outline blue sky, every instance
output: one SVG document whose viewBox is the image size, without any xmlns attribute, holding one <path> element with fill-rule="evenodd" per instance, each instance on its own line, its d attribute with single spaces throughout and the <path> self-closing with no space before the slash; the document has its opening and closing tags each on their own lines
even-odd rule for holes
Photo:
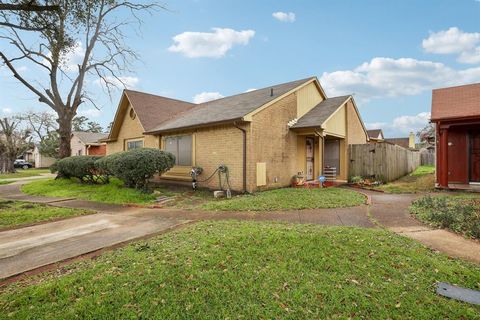
<svg viewBox="0 0 480 320">
<path fill-rule="evenodd" d="M 132 89 L 191 101 L 224 96 L 316 75 L 329 96 L 354 94 L 364 122 L 371 128 L 382 127 L 387 136 L 402 136 L 425 125 L 430 109 L 432 88 L 480 81 L 480 2 L 476 0 L 423 0 L 395 1 L 391 0 L 283 1 L 266 0 L 256 1 L 181 0 L 164 2 L 170 10 L 144 16 L 141 37 L 130 31 L 128 44 L 139 53 L 142 59 L 133 66 L 135 73 L 123 75 Z M 40 107 L 35 97 L 12 78 L 3 67 L 0 71 L 0 115 L 6 115 Z M 92 77 L 87 86 L 101 108 L 99 112 L 90 105 L 83 105 L 79 112 L 106 126 L 113 118 L 121 91 L 116 91 L 111 100 Z M 45 75 L 29 65 L 19 65 L 31 77 L 41 82 Z"/>
</svg>

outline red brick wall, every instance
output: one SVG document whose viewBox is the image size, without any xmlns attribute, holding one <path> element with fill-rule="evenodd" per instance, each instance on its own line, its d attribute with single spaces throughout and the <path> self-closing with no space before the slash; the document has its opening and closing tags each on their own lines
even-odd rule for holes
<svg viewBox="0 0 480 320">
<path fill-rule="evenodd" d="M 86 150 L 88 150 L 88 155 L 97 155 L 102 156 L 106 155 L 106 145 L 102 145 L 98 146 L 92 146 Z"/>
</svg>

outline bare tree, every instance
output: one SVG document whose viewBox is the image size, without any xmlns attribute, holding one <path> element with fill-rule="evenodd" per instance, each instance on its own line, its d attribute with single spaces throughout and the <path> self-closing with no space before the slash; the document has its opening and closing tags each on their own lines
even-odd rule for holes
<svg viewBox="0 0 480 320">
<path fill-rule="evenodd" d="M 29 111 L 19 117 L 26 121 L 30 130 L 31 130 L 34 137 L 36 141 L 41 142 L 53 132 L 57 130 L 58 126 L 55 115 L 50 112 L 45 111 L 41 112 Z"/>
<path fill-rule="evenodd" d="M 131 72 L 132 62 L 138 59 L 137 53 L 125 44 L 125 29 L 142 22 L 138 14 L 142 12 L 149 12 L 162 7 L 155 3 L 141 4 L 127 1 L 105 0 L 87 0 L 81 1 L 71 0 L 36 1 L 45 5 L 57 5 L 61 8 L 47 15 L 34 11 L 15 11 L 6 13 L 0 10 L 0 16 L 6 22 L 26 28 L 20 30 L 14 27 L 4 28 L 0 36 L 0 40 L 8 42 L 16 53 L 0 49 L 0 59 L 18 81 L 38 97 L 39 101 L 47 105 L 57 113 L 58 130 L 60 142 L 59 158 L 67 157 L 71 155 L 70 145 L 72 122 L 81 103 L 89 102 L 96 106 L 94 101 L 85 88 L 85 81 L 88 76 L 98 79 L 105 87 L 108 93 L 117 86 L 126 86 L 122 74 Z M 28 78 L 27 74 L 21 71 L 19 64 L 27 62 L 43 70 L 46 77 L 43 83 Z M 74 50 L 79 57 L 79 62 L 72 68 L 69 56 Z M 130 17 L 126 20 L 116 14 L 122 11 L 128 11 Z M 28 36 L 34 28 L 40 29 L 38 37 Z M 50 28 L 42 28 L 46 25 L 54 26 Z"/>
<path fill-rule="evenodd" d="M 21 129 L 20 126 L 21 120 L 17 118 L 4 118 L 0 120 L 0 173 L 15 172 L 15 169 L 13 165 L 15 160 L 22 155 L 31 147 L 31 137 L 29 129 Z"/>
</svg>

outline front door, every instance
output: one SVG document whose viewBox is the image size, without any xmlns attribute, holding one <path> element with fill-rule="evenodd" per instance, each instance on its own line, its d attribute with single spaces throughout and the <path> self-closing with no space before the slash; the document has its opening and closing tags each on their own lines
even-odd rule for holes
<svg viewBox="0 0 480 320">
<path fill-rule="evenodd" d="M 470 136 L 470 182 L 476 182 L 480 183 L 480 132 L 478 131 L 476 132 L 472 132 Z"/>
<path fill-rule="evenodd" d="M 306 179 L 309 180 L 313 180 L 314 178 L 314 138 L 308 137 L 306 139 Z"/>
</svg>

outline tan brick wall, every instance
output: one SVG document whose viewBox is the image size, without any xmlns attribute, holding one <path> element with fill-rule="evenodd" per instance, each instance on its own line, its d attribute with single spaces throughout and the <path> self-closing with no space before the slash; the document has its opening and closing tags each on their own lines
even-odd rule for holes
<svg viewBox="0 0 480 320">
<path fill-rule="evenodd" d="M 204 170 L 203 174 L 198 178 L 201 180 L 205 179 L 211 175 L 220 164 L 224 164 L 229 168 L 230 176 L 230 184 L 232 189 L 238 191 L 242 191 L 243 185 L 243 139 L 242 132 L 238 129 L 232 126 L 224 126 L 198 130 L 195 133 L 195 160 L 196 166 L 201 166 Z M 208 187 L 214 189 L 218 188 L 218 176 L 216 175 L 212 180 L 207 183 L 200 183 L 199 186 Z"/>
<path fill-rule="evenodd" d="M 138 118 L 132 119 L 128 116 L 131 106 L 128 106 L 125 113 L 118 119 L 122 122 L 118 136 L 116 141 L 107 143 L 107 155 L 118 152 L 126 150 L 126 141 L 133 139 L 144 139 L 144 147 L 153 148 L 159 148 L 159 137 L 151 135 L 143 135 L 144 130 Z"/>
<path fill-rule="evenodd" d="M 287 122 L 297 117 L 297 100 L 295 94 L 291 94 L 267 108 L 254 115 L 250 128 L 248 139 L 248 177 L 247 179 L 248 191 L 256 191 L 256 162 L 266 162 L 267 185 L 257 189 L 268 189 L 290 185 L 292 176 L 297 173 L 297 135 L 287 127 Z"/>
<path fill-rule="evenodd" d="M 81 153 L 80 155 L 86 155 L 85 144 L 74 134 L 73 133 L 71 140 L 70 145 L 71 143 L 71 156 L 75 156 L 79 155 L 79 150 Z"/>
</svg>

